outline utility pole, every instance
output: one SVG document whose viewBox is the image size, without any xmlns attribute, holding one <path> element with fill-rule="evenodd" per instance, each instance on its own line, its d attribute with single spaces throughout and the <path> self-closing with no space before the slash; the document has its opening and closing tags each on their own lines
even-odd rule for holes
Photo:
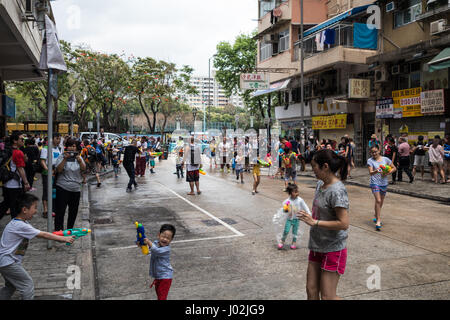
<svg viewBox="0 0 450 320">
<path fill-rule="evenodd" d="M 306 125 L 305 127 L 304 110 L 304 35 L 304 30 L 303 9 L 304 9 L 303 4 L 303 0 L 300 0 L 301 17 L 300 32 L 300 54 L 301 68 L 300 66 L 301 74 L 300 80 L 301 92 L 301 153 L 303 154 L 304 153 L 306 148 L 305 147 L 306 142 L 305 135 Z"/>
</svg>

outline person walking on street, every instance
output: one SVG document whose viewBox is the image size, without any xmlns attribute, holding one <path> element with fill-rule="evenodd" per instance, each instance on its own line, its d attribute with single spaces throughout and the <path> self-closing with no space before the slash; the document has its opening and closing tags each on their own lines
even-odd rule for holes
<svg viewBox="0 0 450 320">
<path fill-rule="evenodd" d="M 414 155 L 414 160 L 413 171 L 412 173 L 415 178 L 417 167 L 419 167 L 421 171 L 421 177 L 423 182 L 424 176 L 424 168 L 426 163 L 425 158 L 425 154 L 428 149 L 425 144 L 424 141 L 424 137 L 422 136 L 418 136 L 418 142 L 414 144 L 414 147 L 412 151 Z"/>
<path fill-rule="evenodd" d="M 187 195 L 195 195 L 194 188 L 194 183 L 197 190 L 197 194 L 200 195 L 201 193 L 199 186 L 199 171 L 202 167 L 201 154 L 201 146 L 195 143 L 194 137 L 191 137 L 189 146 L 187 146 L 185 151 L 182 165 L 186 164 L 186 181 L 189 182 L 190 187 L 190 191 Z"/>
<path fill-rule="evenodd" d="M 30 138 L 25 142 L 26 146 L 23 152 L 26 156 L 26 165 L 25 169 L 27 177 L 27 181 L 30 183 L 30 187 L 31 187 L 30 191 L 34 191 L 37 189 L 33 188 L 34 179 L 36 172 L 40 171 L 41 167 L 39 162 L 40 152 L 35 142 L 34 138 Z"/>
<path fill-rule="evenodd" d="M 398 178 L 399 183 L 400 181 L 401 183 L 403 179 L 402 174 L 404 170 L 408 176 L 410 180 L 409 183 L 411 183 L 415 180 L 411 172 L 410 167 L 410 146 L 406 141 L 405 137 L 400 137 L 399 140 L 398 152 L 399 156 Z"/>
<path fill-rule="evenodd" d="M 66 208 L 68 207 L 68 214 L 67 229 L 71 229 L 74 227 L 78 211 L 81 194 L 82 172 L 86 169 L 86 165 L 79 152 L 76 141 L 72 139 L 68 139 L 66 142 L 66 151 L 60 155 L 56 161 L 57 181 L 56 179 L 55 221 L 55 231 L 65 230 L 64 227 L 64 220 Z"/>
<path fill-rule="evenodd" d="M 447 178 L 446 182 L 450 183 L 450 135 L 446 135 L 444 139 L 444 147 L 443 145 L 444 151 L 444 171 L 446 178 L 448 174 L 448 180 Z"/>
<path fill-rule="evenodd" d="M 339 280 L 345 271 L 347 258 L 347 243 L 349 223 L 349 201 L 347 191 L 343 182 L 347 177 L 348 164 L 346 158 L 339 156 L 332 150 L 321 150 L 314 154 L 311 164 L 318 181 L 312 208 L 312 216 L 303 210 L 298 213 L 298 218 L 310 226 L 309 252 L 306 284 L 307 300 L 340 300 L 336 293 Z M 337 175 L 338 170 L 340 179 Z"/>
<path fill-rule="evenodd" d="M 17 210 L 17 203 L 24 194 L 31 189 L 31 187 L 27 179 L 25 171 L 25 158 L 23 153 L 20 149 L 24 144 L 24 139 L 22 135 L 15 133 L 10 136 L 10 146 L 5 147 L 10 151 L 8 162 L 9 161 L 8 165 L 13 176 L 10 180 L 6 181 L 3 186 L 3 201 L 0 205 L 0 219 L 6 214 L 9 208 L 11 219 L 14 219 L 19 213 Z"/>
<path fill-rule="evenodd" d="M 132 190 L 132 186 L 134 185 L 136 190 L 138 186 L 135 179 L 135 170 L 134 163 L 136 156 L 136 154 L 140 152 L 137 146 L 137 140 L 133 139 L 131 144 L 126 147 L 125 146 L 123 165 L 129 177 L 129 182 L 127 187 L 126 192 L 131 192 Z"/>
<path fill-rule="evenodd" d="M 442 146 L 440 144 L 440 138 L 439 136 L 435 136 L 433 140 L 433 144 L 429 147 L 429 158 L 430 162 L 432 165 L 432 173 L 433 181 L 436 183 L 440 183 L 438 182 L 439 180 L 438 175 L 442 176 L 441 177 L 441 183 L 444 184 L 446 183 L 446 179 L 443 167 L 444 163 L 444 150 Z"/>
<path fill-rule="evenodd" d="M 392 173 L 396 171 L 396 167 L 395 167 L 390 159 L 386 157 L 381 156 L 380 150 L 378 146 L 373 146 L 370 150 L 372 157 L 368 159 L 367 164 L 369 170 L 370 178 L 370 186 L 375 199 L 375 217 L 373 220 L 376 224 L 376 230 L 380 231 L 382 226 L 381 219 L 381 211 L 387 191 L 388 184 L 388 180 L 387 175 Z M 392 169 L 388 172 L 383 171 L 381 167 L 382 166 L 390 166 Z"/>
<path fill-rule="evenodd" d="M 391 136 L 388 140 L 388 145 L 386 149 L 385 150 L 385 156 L 390 159 L 393 164 L 397 169 L 398 167 L 398 149 L 395 144 L 395 139 Z M 395 184 L 397 176 L 397 170 L 396 170 L 392 172 L 392 180 L 391 184 Z"/>
</svg>

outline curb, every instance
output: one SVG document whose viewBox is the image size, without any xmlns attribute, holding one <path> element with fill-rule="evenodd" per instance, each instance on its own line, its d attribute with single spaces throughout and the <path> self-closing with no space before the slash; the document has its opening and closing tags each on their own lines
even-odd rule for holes
<svg viewBox="0 0 450 320">
<path fill-rule="evenodd" d="M 420 193 L 398 189 L 393 189 L 389 186 L 387 190 L 392 193 L 400 194 L 419 198 L 430 200 L 450 203 L 450 197 L 443 197 L 425 194 L 424 193 Z M 370 189 L 369 185 L 354 181 L 350 181 L 348 180 L 344 182 L 344 184 L 353 185 Z M 315 178 L 315 176 L 310 174 L 298 174 L 298 176 L 301 176 Z"/>
<path fill-rule="evenodd" d="M 94 266 L 94 258 L 93 235 L 80 238 L 82 251 L 76 256 L 76 264 L 80 267 L 81 273 L 81 286 L 80 290 L 75 290 L 72 300 L 96 300 L 96 282 Z M 90 187 L 89 183 L 93 180 L 96 180 L 95 175 L 86 179 L 87 184 L 83 185 L 80 210 L 83 228 L 87 228 L 91 229 L 90 212 Z M 101 177 L 106 176 L 114 171 L 110 169 L 100 174 Z"/>
</svg>

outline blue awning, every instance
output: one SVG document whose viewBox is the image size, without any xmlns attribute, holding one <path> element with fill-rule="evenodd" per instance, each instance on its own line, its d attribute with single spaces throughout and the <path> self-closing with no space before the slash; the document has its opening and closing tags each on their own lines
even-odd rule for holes
<svg viewBox="0 0 450 320">
<path fill-rule="evenodd" d="M 363 5 L 365 6 L 356 7 L 349 10 L 323 22 L 311 28 L 304 32 L 304 37 L 306 37 L 325 28 L 345 19 L 349 17 L 357 14 L 361 12 L 366 10 L 370 5 Z"/>
</svg>

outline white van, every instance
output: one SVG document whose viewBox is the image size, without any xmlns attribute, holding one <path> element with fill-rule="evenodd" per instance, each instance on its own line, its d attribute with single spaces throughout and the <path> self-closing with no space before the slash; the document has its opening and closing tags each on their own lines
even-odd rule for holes
<svg viewBox="0 0 450 320">
<path fill-rule="evenodd" d="M 121 138 L 121 136 L 117 134 L 104 132 L 105 138 L 105 142 L 108 143 L 114 140 L 117 141 Z M 82 132 L 80 136 L 82 142 L 83 141 L 86 139 L 90 140 L 91 139 L 96 135 L 98 136 L 99 135 L 95 132 Z"/>
</svg>

